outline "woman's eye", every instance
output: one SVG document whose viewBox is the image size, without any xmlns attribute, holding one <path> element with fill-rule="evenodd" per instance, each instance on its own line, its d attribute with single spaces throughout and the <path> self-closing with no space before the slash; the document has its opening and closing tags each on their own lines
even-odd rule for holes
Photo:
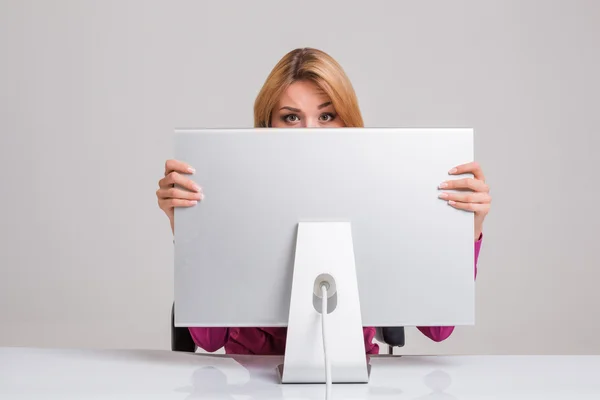
<svg viewBox="0 0 600 400">
<path fill-rule="evenodd" d="M 294 114 L 290 114 L 285 116 L 284 117 L 284 121 L 289 122 L 291 123 L 296 122 L 299 120 L 298 116 Z"/>
<path fill-rule="evenodd" d="M 335 117 L 333 114 L 329 113 L 325 113 L 320 116 L 321 121 L 328 122 L 332 121 Z"/>
</svg>

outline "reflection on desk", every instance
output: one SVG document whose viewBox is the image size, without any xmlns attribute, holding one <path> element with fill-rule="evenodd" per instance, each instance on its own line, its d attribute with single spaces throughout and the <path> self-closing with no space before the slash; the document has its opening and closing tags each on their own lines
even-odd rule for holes
<svg viewBox="0 0 600 400">
<path fill-rule="evenodd" d="M 324 385 L 280 385 L 275 368 L 284 360 L 280 356 L 232 356 L 180 353 L 161 351 L 37 349 L 33 348 L 0 348 L 0 399 L 74 399 L 97 398 L 126 399 L 143 397 L 147 399 L 320 399 L 325 397 Z M 376 356 L 369 359 L 372 366 L 370 384 L 333 385 L 333 399 L 419 399 L 423 400 L 522 399 L 600 399 L 600 356 L 422 356 Z"/>
</svg>

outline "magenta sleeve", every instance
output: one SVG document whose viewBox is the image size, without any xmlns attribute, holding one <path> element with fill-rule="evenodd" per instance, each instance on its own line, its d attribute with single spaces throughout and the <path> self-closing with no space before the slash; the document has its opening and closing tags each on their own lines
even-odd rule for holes
<svg viewBox="0 0 600 400">
<path fill-rule="evenodd" d="M 215 328 L 207 328 L 192 327 L 188 328 L 193 339 L 197 346 L 208 352 L 214 352 L 225 346 L 229 336 L 229 329 L 217 327 Z"/>
</svg>

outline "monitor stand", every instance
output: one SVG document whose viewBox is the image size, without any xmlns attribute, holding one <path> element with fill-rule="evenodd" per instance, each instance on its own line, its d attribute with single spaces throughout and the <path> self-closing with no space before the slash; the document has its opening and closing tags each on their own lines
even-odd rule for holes
<svg viewBox="0 0 600 400">
<path fill-rule="evenodd" d="M 331 383 L 368 383 L 370 370 L 365 352 L 365 347 L 351 227 L 350 222 L 300 222 L 298 228 L 288 326 L 284 362 L 278 369 L 281 383 L 326 383 L 321 317 L 320 282 L 324 279 L 333 283 L 328 295 L 327 336 L 327 346 L 328 356 L 331 361 Z"/>
</svg>

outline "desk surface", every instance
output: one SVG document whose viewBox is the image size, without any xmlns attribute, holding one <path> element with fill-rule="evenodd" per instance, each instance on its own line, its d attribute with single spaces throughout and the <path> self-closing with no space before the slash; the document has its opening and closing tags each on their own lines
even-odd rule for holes
<svg viewBox="0 0 600 400">
<path fill-rule="evenodd" d="M 0 348 L 0 399 L 100 399 L 213 399 L 325 399 L 324 385 L 282 385 L 278 383 L 275 367 L 282 361 L 282 357 L 232 356 L 177 353 L 168 351 L 82 350 L 19 348 Z M 409 399 L 432 400 L 503 399 L 520 400 L 549 399 L 600 399 L 600 356 L 402 356 L 380 356 L 371 358 L 372 371 L 370 384 L 335 385 L 332 392 L 333 399 Z"/>
</svg>

